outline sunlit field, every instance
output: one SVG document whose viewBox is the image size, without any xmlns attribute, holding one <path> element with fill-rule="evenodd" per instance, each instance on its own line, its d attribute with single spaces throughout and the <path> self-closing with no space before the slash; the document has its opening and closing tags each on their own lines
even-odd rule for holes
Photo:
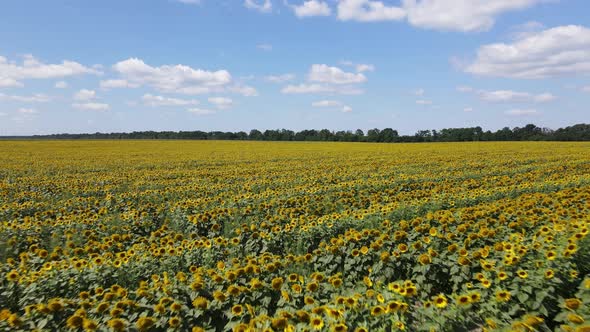
<svg viewBox="0 0 590 332">
<path fill-rule="evenodd" d="M 590 241 L 587 236 L 590 222 L 590 143 L 458 143 L 402 144 L 195 141 L 0 141 L 0 330 L 82 330 L 305 331 L 446 331 L 537 330 L 590 331 Z"/>
</svg>

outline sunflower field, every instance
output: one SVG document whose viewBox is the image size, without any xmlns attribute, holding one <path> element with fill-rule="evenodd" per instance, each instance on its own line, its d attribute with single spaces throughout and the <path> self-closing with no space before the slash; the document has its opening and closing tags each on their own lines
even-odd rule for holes
<svg viewBox="0 0 590 332">
<path fill-rule="evenodd" d="M 590 331 L 590 144 L 542 142 L 397 144 L 197 141 L 0 141 L 0 331 L 512 331 Z"/>
</svg>

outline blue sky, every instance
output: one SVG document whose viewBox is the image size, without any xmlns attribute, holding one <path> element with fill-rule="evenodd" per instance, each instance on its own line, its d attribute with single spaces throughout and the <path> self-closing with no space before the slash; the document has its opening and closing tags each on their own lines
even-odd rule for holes
<svg viewBox="0 0 590 332">
<path fill-rule="evenodd" d="M 97 1 L 81 0 L 59 1 L 4 0 L 0 14 L 0 135 L 158 130 L 191 130 L 310 129 L 348 130 L 391 127 L 409 135 L 418 130 L 481 125 L 485 129 L 520 126 L 530 123 L 553 128 L 590 121 L 590 2 L 583 0 L 230 0 L 141 0 Z"/>
</svg>

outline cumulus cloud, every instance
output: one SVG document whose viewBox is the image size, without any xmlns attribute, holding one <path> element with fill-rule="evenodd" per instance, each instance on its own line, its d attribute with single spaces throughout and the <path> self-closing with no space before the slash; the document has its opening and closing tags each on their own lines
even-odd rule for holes
<svg viewBox="0 0 590 332">
<path fill-rule="evenodd" d="M 198 94 L 217 93 L 228 91 L 248 96 L 257 96 L 257 91 L 252 87 L 233 84 L 233 80 L 231 74 L 226 70 L 208 71 L 200 69 L 195 69 L 185 65 L 166 65 L 155 67 L 146 64 L 143 60 L 136 58 L 132 58 L 116 63 L 112 68 L 123 77 L 119 80 L 112 80 L 103 84 L 103 86 L 110 87 L 132 87 L 149 86 L 161 92 L 170 93 L 177 93 L 194 95 Z"/>
<path fill-rule="evenodd" d="M 353 109 L 350 106 L 344 105 L 341 110 L 341 112 L 345 113 L 349 113 L 352 112 Z"/>
<path fill-rule="evenodd" d="M 526 79 L 536 79 L 590 73 L 590 29 L 582 26 L 569 25 L 547 29 L 518 40 L 513 43 L 500 43 L 485 45 L 478 49 L 476 59 L 464 68 L 466 72 L 478 75 Z"/>
<path fill-rule="evenodd" d="M 311 67 L 307 76 L 307 83 L 303 83 L 296 85 L 288 85 L 280 91 L 285 94 L 326 94 L 355 95 L 365 93 L 362 89 L 358 88 L 358 84 L 366 82 L 368 78 L 362 73 L 356 73 L 346 72 L 338 67 L 334 67 L 323 64 L 313 64 Z"/>
<path fill-rule="evenodd" d="M 7 88 L 18 87 L 22 87 L 25 85 L 24 84 L 12 78 L 6 77 L 1 77 L 0 75 L 0 88 Z"/>
<path fill-rule="evenodd" d="M 469 107 L 465 107 L 463 111 L 466 112 L 473 112 L 473 108 Z"/>
<path fill-rule="evenodd" d="M 272 5 L 271 0 L 245 0 L 243 5 L 247 8 L 251 9 L 256 10 L 263 13 L 270 13 L 272 10 Z"/>
<path fill-rule="evenodd" d="M 44 94 L 35 94 L 30 96 L 12 95 L 8 95 L 1 93 L 0 94 L 0 101 L 10 101 L 28 103 L 43 103 L 51 101 L 52 99 L 51 97 Z"/>
<path fill-rule="evenodd" d="M 284 74 L 280 75 L 270 75 L 265 77 L 264 79 L 269 82 L 276 83 L 283 83 L 295 79 L 295 75 L 293 74 Z"/>
<path fill-rule="evenodd" d="M 0 55 L 0 84 L 7 85 L 11 87 L 20 87 L 24 84 L 20 81 L 32 79 L 48 79 L 59 78 L 78 75 L 89 74 L 99 75 L 101 72 L 93 68 L 88 67 L 76 62 L 66 60 L 59 64 L 46 64 L 31 55 L 25 55 L 22 64 L 10 61 L 6 58 Z"/>
<path fill-rule="evenodd" d="M 538 111 L 534 109 L 513 109 L 505 111 L 505 114 L 513 116 L 525 116 L 538 114 Z"/>
<path fill-rule="evenodd" d="M 68 87 L 68 83 L 64 81 L 59 81 L 55 83 L 54 87 L 58 89 L 64 89 Z"/>
<path fill-rule="evenodd" d="M 131 83 L 124 79 L 111 79 L 109 80 L 101 80 L 100 83 L 100 87 L 103 89 L 128 88 L 135 88 L 139 87 L 139 84 L 135 84 Z"/>
<path fill-rule="evenodd" d="M 364 91 L 361 89 L 351 86 L 335 86 L 323 84 L 301 84 L 297 85 L 289 85 L 283 88 L 281 92 L 285 94 L 332 94 L 351 95 L 355 95 L 362 94 Z"/>
<path fill-rule="evenodd" d="M 546 0 L 403 0 L 402 5 L 407 14 L 408 23 L 418 27 L 431 29 L 460 31 L 464 32 L 481 31 L 489 30 L 494 24 L 497 16 L 505 12 L 521 10 L 542 2 Z"/>
<path fill-rule="evenodd" d="M 86 103 L 76 103 L 72 104 L 72 108 L 73 107 L 80 110 L 101 111 L 106 111 L 110 109 L 109 105 L 105 103 L 88 102 Z"/>
<path fill-rule="evenodd" d="M 311 68 L 308 77 L 309 81 L 316 82 L 335 84 L 347 84 L 362 83 L 366 81 L 367 79 L 365 75 L 361 73 L 348 73 L 337 67 L 333 67 L 323 64 L 314 64 Z"/>
<path fill-rule="evenodd" d="M 226 109 L 231 108 L 233 104 L 233 100 L 229 98 L 223 97 L 211 97 L 207 100 L 212 104 L 219 109 Z"/>
<path fill-rule="evenodd" d="M 16 112 L 23 114 L 36 114 L 39 112 L 35 109 L 29 108 L 21 108 Z"/>
<path fill-rule="evenodd" d="M 496 90 L 494 91 L 478 90 L 471 89 L 471 88 L 460 92 L 471 92 L 476 94 L 482 101 L 498 103 L 499 102 L 529 102 L 542 103 L 554 101 L 557 97 L 550 93 L 533 94 L 526 92 L 521 92 L 509 90 Z"/>
<path fill-rule="evenodd" d="M 358 21 L 363 22 L 386 21 L 393 20 L 397 21 L 406 18 L 406 11 L 402 8 L 394 6 L 387 6 L 382 1 L 360 0 L 340 0 L 338 4 L 337 11 L 338 20 L 347 21 Z"/>
<path fill-rule="evenodd" d="M 425 91 L 424 89 L 420 88 L 415 90 L 414 89 L 413 94 L 417 96 L 421 96 L 424 95 Z"/>
<path fill-rule="evenodd" d="M 330 16 L 332 11 L 328 4 L 324 1 L 312 0 L 304 1 L 301 5 L 297 6 L 298 5 L 292 5 L 291 7 L 294 11 L 295 15 L 300 18 L 318 16 Z"/>
<path fill-rule="evenodd" d="M 144 94 L 141 99 L 145 106 L 153 107 L 172 106 L 179 106 L 196 105 L 200 102 L 196 100 L 189 100 L 176 98 L 172 98 L 161 96 L 149 94 Z"/>
<path fill-rule="evenodd" d="M 77 92 L 74 96 L 74 99 L 80 101 L 86 101 L 91 100 L 97 98 L 96 93 L 94 90 L 82 89 L 81 90 Z"/>
<path fill-rule="evenodd" d="M 337 107 L 342 105 L 342 103 L 338 101 L 334 100 L 320 100 L 322 101 L 317 101 L 312 103 L 312 106 L 315 107 Z"/>
<path fill-rule="evenodd" d="M 432 103 L 432 101 L 428 100 L 418 100 L 417 99 L 416 104 L 421 105 L 431 105 Z"/>
<path fill-rule="evenodd" d="M 215 112 L 217 111 L 207 109 L 195 108 L 191 108 L 187 110 L 187 111 L 193 114 L 200 115 L 209 115 L 217 113 Z"/>
<path fill-rule="evenodd" d="M 585 86 L 584 88 L 583 86 L 581 90 L 584 92 L 586 92 L 590 93 L 590 86 Z"/>
</svg>

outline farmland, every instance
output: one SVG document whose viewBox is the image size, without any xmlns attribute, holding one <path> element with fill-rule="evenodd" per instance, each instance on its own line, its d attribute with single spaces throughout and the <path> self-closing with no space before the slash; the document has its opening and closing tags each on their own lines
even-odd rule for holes
<svg viewBox="0 0 590 332">
<path fill-rule="evenodd" d="M 590 241 L 587 236 L 590 223 L 590 143 L 529 142 L 398 144 L 195 141 L 0 141 L 0 330 L 114 330 L 273 331 L 490 330 L 539 330 L 590 331 Z"/>
</svg>

